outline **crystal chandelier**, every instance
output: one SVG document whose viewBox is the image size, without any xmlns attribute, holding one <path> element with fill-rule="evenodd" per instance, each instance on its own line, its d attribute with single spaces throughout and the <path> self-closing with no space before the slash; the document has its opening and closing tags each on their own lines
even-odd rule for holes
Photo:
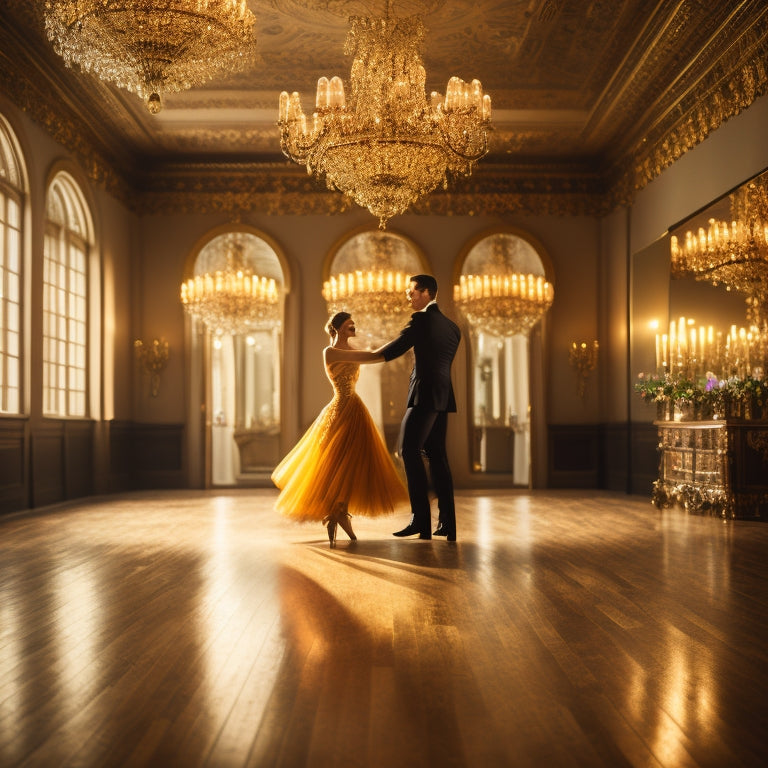
<svg viewBox="0 0 768 768">
<path fill-rule="evenodd" d="M 255 42 L 253 36 L 254 17 L 244 0 L 45 0 L 45 28 L 55 50 L 69 66 L 76 63 L 84 70 L 135 93 L 145 101 L 150 112 L 157 113 L 162 109 L 162 94 L 184 90 L 203 83 L 222 73 L 242 70 L 253 58 Z"/>
<path fill-rule="evenodd" d="M 749 182 L 730 196 L 732 223 L 709 219 L 707 229 L 700 227 L 696 234 L 688 230 L 682 246 L 674 235 L 670 238 L 672 274 L 679 277 L 692 276 L 697 280 L 708 281 L 715 285 L 722 284 L 729 290 L 736 290 L 747 296 L 747 320 L 759 328 L 768 318 L 768 199 L 768 177 Z"/>
<path fill-rule="evenodd" d="M 553 286 L 542 276 L 520 270 L 533 265 L 512 248 L 510 237 L 501 235 L 493 238 L 490 255 L 472 262 L 480 274 L 461 274 L 458 285 L 454 285 L 454 302 L 470 324 L 479 331 L 499 337 L 527 335 L 552 304 L 554 296 Z"/>
<path fill-rule="evenodd" d="M 484 95 L 478 79 L 469 84 L 457 77 L 450 78 L 445 97 L 434 91 L 428 104 L 425 92 L 426 73 L 419 54 L 425 30 L 420 17 L 390 18 L 388 11 L 385 18 L 351 17 L 344 53 L 353 56 L 351 75 L 351 96 L 347 102 L 342 80 L 338 77 L 318 79 L 315 111 L 309 120 L 302 110 L 299 93 L 280 93 L 279 123 L 283 153 L 294 162 L 306 165 L 307 172 L 324 179 L 329 189 L 341 191 L 379 218 L 379 228 L 385 229 L 387 221 L 439 186 L 447 187 L 448 177 L 470 176 L 475 163 L 487 153 L 487 135 L 491 114 L 490 96 Z"/>
<path fill-rule="evenodd" d="M 543 277 L 530 274 L 517 274 L 487 275 L 461 275 L 459 284 L 454 286 L 454 301 L 469 323 L 485 333 L 500 337 L 519 335 L 527 335 L 553 302 L 553 287 Z"/>
<path fill-rule="evenodd" d="M 365 339 L 369 347 L 375 346 L 395 336 L 408 321 L 411 311 L 404 293 L 410 284 L 410 275 L 396 267 L 403 266 L 403 254 L 395 247 L 396 239 L 384 233 L 370 233 L 357 242 L 351 261 L 364 267 L 348 272 L 339 272 L 324 282 L 322 293 L 330 315 L 342 310 L 349 312 L 355 320 L 359 335 Z"/>
<path fill-rule="evenodd" d="M 244 263 L 242 245 L 234 241 L 228 250 L 225 269 L 194 276 L 183 283 L 180 290 L 181 301 L 188 314 L 199 319 L 217 336 L 224 334 L 244 334 L 257 330 L 271 329 L 280 325 L 280 294 L 275 279 L 257 276 Z"/>
</svg>

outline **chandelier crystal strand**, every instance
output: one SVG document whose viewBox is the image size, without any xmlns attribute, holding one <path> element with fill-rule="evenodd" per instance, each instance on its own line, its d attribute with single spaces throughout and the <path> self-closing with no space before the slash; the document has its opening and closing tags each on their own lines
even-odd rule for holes
<svg viewBox="0 0 768 768">
<path fill-rule="evenodd" d="M 100 78 L 135 93 L 144 100 L 150 112 L 157 113 L 162 109 L 162 94 L 184 90 L 204 83 L 221 74 L 242 70 L 253 61 L 255 54 L 254 17 L 243 0 L 88 0 L 45 0 L 45 28 L 55 50 L 69 66 L 76 65 Z"/>
<path fill-rule="evenodd" d="M 487 153 L 487 136 L 491 115 L 491 102 L 477 79 L 468 84 L 456 77 L 450 79 L 445 98 L 434 91 L 428 104 L 425 89 L 426 75 L 419 52 L 426 32 L 420 17 L 382 18 L 351 17 L 344 53 L 353 56 L 351 72 L 351 95 L 347 101 L 342 79 L 322 77 L 318 80 L 315 111 L 309 120 L 303 111 L 298 92 L 280 95 L 279 122 L 282 152 L 295 162 L 306 165 L 308 173 L 324 179 L 329 189 L 341 191 L 378 218 L 382 230 L 390 219 L 439 186 L 447 187 L 449 178 L 469 175 L 477 161 Z"/>
<path fill-rule="evenodd" d="M 519 334 L 527 336 L 541 317 L 551 306 L 554 296 L 553 286 L 541 276 L 514 273 L 499 275 L 462 275 L 458 285 L 454 285 L 454 302 L 471 325 L 484 332 L 499 337 L 513 336 Z"/>
<path fill-rule="evenodd" d="M 242 257 L 232 250 L 228 256 L 227 269 L 195 276 L 181 284 L 180 299 L 187 313 L 203 322 L 215 335 L 230 334 L 244 334 L 257 330 L 268 330 L 280 325 L 280 293 L 275 279 L 257 276 L 249 268 L 242 266 Z"/>
</svg>

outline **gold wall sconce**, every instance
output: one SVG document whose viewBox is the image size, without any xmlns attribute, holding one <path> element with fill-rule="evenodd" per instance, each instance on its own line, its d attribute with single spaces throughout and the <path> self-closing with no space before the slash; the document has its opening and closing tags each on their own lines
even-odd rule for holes
<svg viewBox="0 0 768 768">
<path fill-rule="evenodd" d="M 146 344 L 140 339 L 135 340 L 134 346 L 141 361 L 145 371 L 150 374 L 151 388 L 151 393 L 153 397 L 157 397 L 159 390 L 159 386 L 160 374 L 166 367 L 169 357 L 169 345 L 167 341 L 155 338 L 150 344 Z"/>
<path fill-rule="evenodd" d="M 577 391 L 580 398 L 584 397 L 586 380 L 590 372 L 595 369 L 597 362 L 599 345 L 597 340 L 590 342 L 573 342 L 570 349 L 569 356 L 569 362 L 574 369 L 577 375 Z"/>
</svg>

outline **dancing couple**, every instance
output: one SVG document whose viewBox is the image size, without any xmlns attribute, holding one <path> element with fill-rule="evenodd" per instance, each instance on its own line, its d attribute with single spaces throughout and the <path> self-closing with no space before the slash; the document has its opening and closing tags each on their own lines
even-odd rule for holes
<svg viewBox="0 0 768 768">
<path fill-rule="evenodd" d="M 411 277 L 406 295 L 414 314 L 396 339 L 373 351 L 354 350 L 348 342 L 356 333 L 354 320 L 348 312 L 337 312 L 326 326 L 332 343 L 323 350 L 325 370 L 335 394 L 301 439 L 273 471 L 272 480 L 281 491 L 275 508 L 287 517 L 300 521 L 323 521 L 331 546 L 335 546 L 337 528 L 341 528 L 353 541 L 357 539 L 351 525 L 351 514 L 373 517 L 392 513 L 409 502 L 411 510 L 410 524 L 392 535 L 402 537 L 417 535 L 421 540 L 444 535 L 448 541 L 456 541 L 456 530 L 453 483 L 446 451 L 447 414 L 457 410 L 451 380 L 451 367 L 460 339 L 459 327 L 441 312 L 436 302 L 437 282 L 431 274 Z M 355 389 L 360 365 L 393 360 L 413 348 L 415 363 L 410 379 L 406 411 L 401 424 L 399 447 L 406 473 L 407 491 L 372 418 Z M 422 456 L 427 456 L 439 511 L 437 528 L 432 534 L 428 477 Z"/>
</svg>

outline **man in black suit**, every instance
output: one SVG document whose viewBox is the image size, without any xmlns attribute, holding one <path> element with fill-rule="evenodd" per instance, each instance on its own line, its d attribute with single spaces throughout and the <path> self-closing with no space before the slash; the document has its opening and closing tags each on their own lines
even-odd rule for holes
<svg viewBox="0 0 768 768">
<path fill-rule="evenodd" d="M 431 539 L 431 518 L 428 481 L 422 455 L 428 458 L 433 485 L 438 499 L 439 519 L 434 535 L 446 535 L 448 541 L 456 541 L 455 511 L 452 476 L 446 451 L 447 413 L 457 411 L 451 379 L 451 367 L 460 339 L 459 327 L 441 312 L 436 303 L 437 281 L 430 275 L 413 276 L 406 294 L 414 312 L 410 321 L 397 338 L 379 350 L 387 362 L 414 348 L 415 364 L 410 378 L 407 407 L 401 426 L 400 449 L 405 468 L 412 512 L 411 523 L 393 535 L 401 537 L 418 534 L 421 539 Z"/>
</svg>

